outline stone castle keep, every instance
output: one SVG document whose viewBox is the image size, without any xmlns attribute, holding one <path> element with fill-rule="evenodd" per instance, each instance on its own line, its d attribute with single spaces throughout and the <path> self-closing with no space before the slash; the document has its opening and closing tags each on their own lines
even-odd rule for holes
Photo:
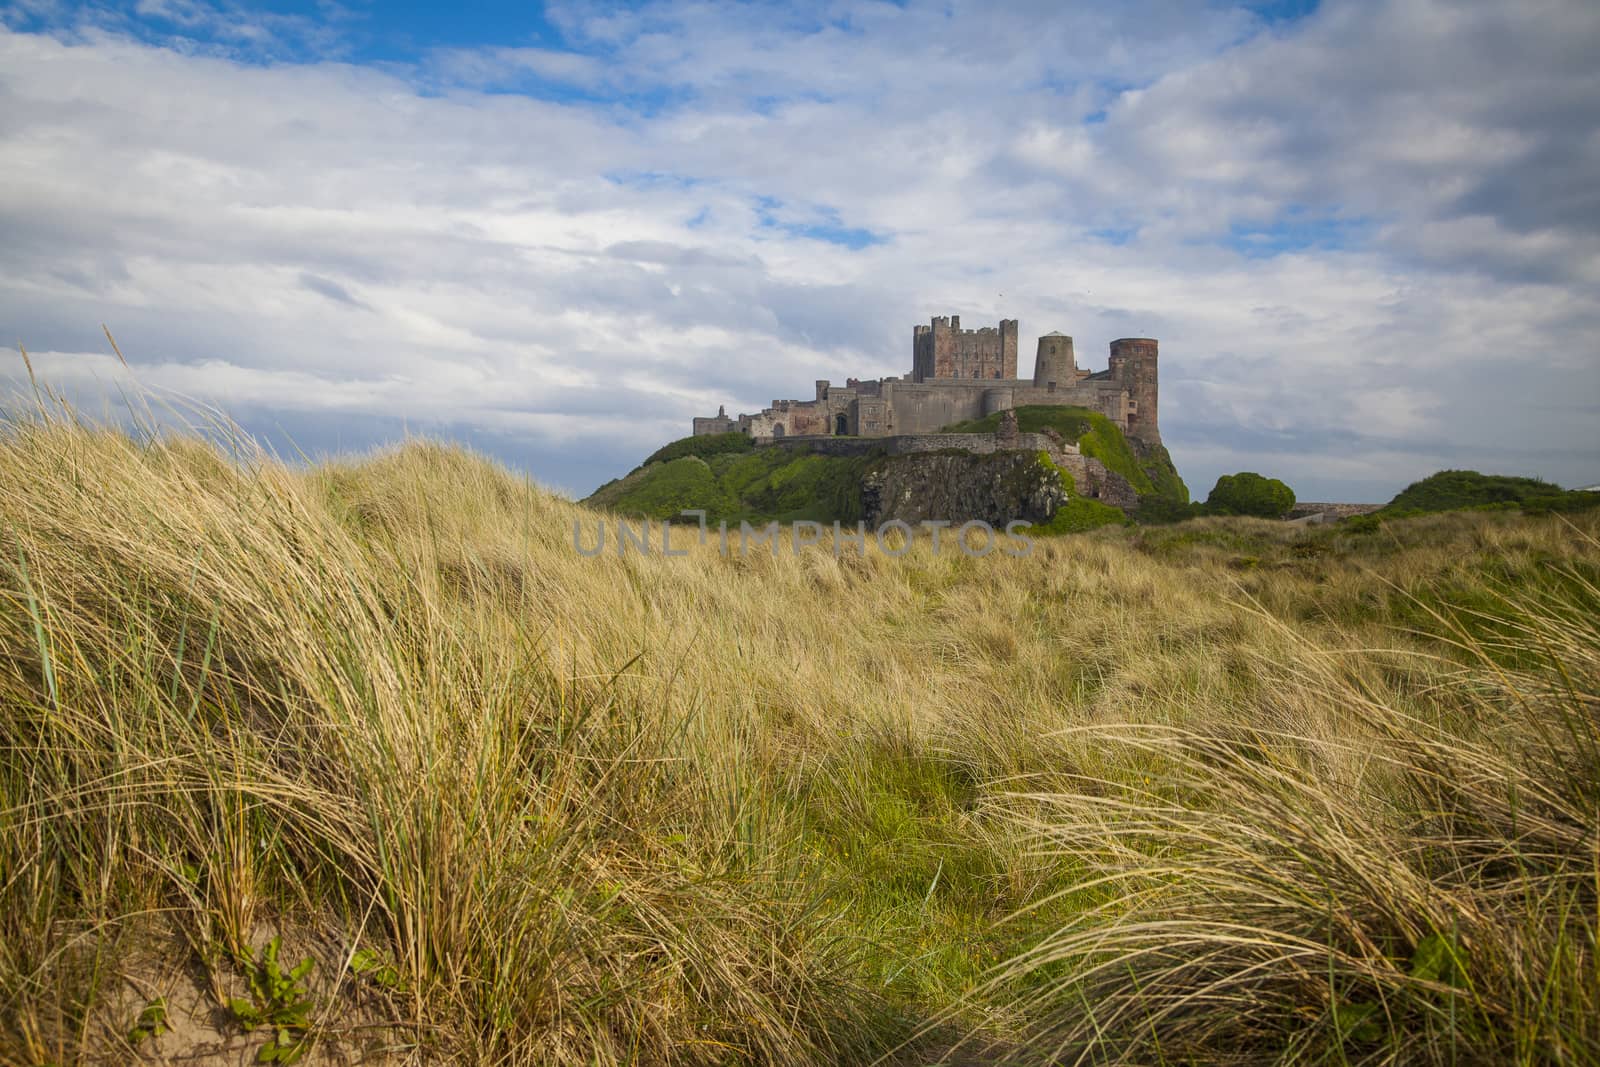
<svg viewBox="0 0 1600 1067">
<path fill-rule="evenodd" d="M 820 379 L 812 400 L 774 400 L 771 406 L 754 415 L 698 417 L 693 420 L 694 435 L 742 432 L 759 441 L 820 436 L 885 437 L 932 433 L 950 424 L 1028 405 L 1078 406 L 1104 414 L 1133 440 L 1145 445 L 1159 445 L 1157 371 L 1158 345 L 1155 339 L 1128 338 L 1111 341 L 1108 369 L 1093 373 L 1076 365 L 1072 338 L 1056 331 L 1038 338 L 1033 377 L 1018 378 L 1018 323 L 1013 319 L 976 330 L 962 330 L 958 316 L 932 318 L 931 325 L 914 327 L 912 368 L 909 376 L 866 381 L 850 378 L 842 388 Z"/>
</svg>

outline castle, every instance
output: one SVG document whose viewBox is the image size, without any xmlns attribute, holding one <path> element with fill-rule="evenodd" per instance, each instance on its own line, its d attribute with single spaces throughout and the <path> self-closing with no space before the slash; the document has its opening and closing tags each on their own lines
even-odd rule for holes
<svg viewBox="0 0 1600 1067">
<path fill-rule="evenodd" d="M 813 400 L 776 400 L 759 414 L 728 417 L 721 408 L 716 416 L 693 418 L 694 435 L 742 432 L 759 441 L 818 436 L 887 437 L 934 432 L 947 425 L 1027 405 L 1081 406 L 1106 415 L 1133 441 L 1146 446 L 1159 446 L 1157 370 L 1158 344 L 1153 338 L 1125 338 L 1111 342 L 1108 369 L 1094 373 L 1076 366 L 1072 337 L 1056 332 L 1039 337 L 1032 380 L 1017 377 L 1018 325 L 1014 319 L 1000 321 L 998 328 L 961 329 L 959 316 L 933 317 L 931 325 L 914 327 L 911 375 L 866 381 L 850 378 L 842 388 L 818 379 Z"/>
</svg>

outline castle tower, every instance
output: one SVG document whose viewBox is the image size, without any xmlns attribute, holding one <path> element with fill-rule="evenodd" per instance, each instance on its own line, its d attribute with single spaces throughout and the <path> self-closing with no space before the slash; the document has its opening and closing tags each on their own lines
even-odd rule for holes
<svg viewBox="0 0 1600 1067">
<path fill-rule="evenodd" d="M 1131 402 L 1127 420 L 1127 435 L 1148 444 L 1159 445 L 1161 441 L 1158 422 L 1158 341 L 1150 338 L 1123 338 L 1111 342 L 1109 364 L 1110 374 L 1123 385 Z"/>
<path fill-rule="evenodd" d="M 1002 377 L 1007 380 L 1016 380 L 1018 372 L 1018 321 L 1014 319 L 1002 319 L 999 324 L 1001 351 Z"/>
<path fill-rule="evenodd" d="M 929 325 L 914 326 L 913 345 L 913 366 L 911 376 L 912 382 L 920 382 L 936 377 L 936 349 L 948 345 L 949 317 L 934 317 Z"/>
<path fill-rule="evenodd" d="M 1049 391 L 1066 390 L 1076 382 L 1076 365 L 1072 337 L 1055 331 L 1039 338 L 1033 382 L 1034 387 Z"/>
<path fill-rule="evenodd" d="M 937 316 L 927 326 L 917 325 L 913 331 L 913 363 L 910 381 L 917 382 L 938 379 L 1014 380 L 1017 374 L 1018 324 L 1015 319 L 1001 320 L 998 326 L 971 330 L 962 328 L 960 316 Z"/>
</svg>

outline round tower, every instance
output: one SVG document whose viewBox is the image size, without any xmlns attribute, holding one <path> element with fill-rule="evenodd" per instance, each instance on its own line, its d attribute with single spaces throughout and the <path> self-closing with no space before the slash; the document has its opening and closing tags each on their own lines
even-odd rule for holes
<svg viewBox="0 0 1600 1067">
<path fill-rule="evenodd" d="M 1072 337 L 1055 331 L 1039 338 L 1033 383 L 1035 387 L 1051 391 L 1070 388 L 1076 382 L 1076 366 Z"/>
<path fill-rule="evenodd" d="M 1158 341 L 1150 338 L 1123 338 L 1111 342 L 1108 367 L 1112 377 L 1122 383 L 1132 404 L 1127 418 L 1127 435 L 1149 444 L 1161 444 L 1158 420 Z"/>
<path fill-rule="evenodd" d="M 998 412 L 1009 410 L 1015 406 L 1015 398 L 1014 389 L 1010 387 L 998 387 L 986 390 L 983 395 L 982 404 L 982 412 L 985 416 Z"/>
</svg>

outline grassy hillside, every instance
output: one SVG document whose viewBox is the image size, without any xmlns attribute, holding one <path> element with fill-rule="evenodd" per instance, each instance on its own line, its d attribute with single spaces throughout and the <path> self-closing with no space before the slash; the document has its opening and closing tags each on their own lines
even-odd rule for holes
<svg viewBox="0 0 1600 1067">
<path fill-rule="evenodd" d="M 1600 1060 L 1600 517 L 1464 513 L 1389 522 L 1380 535 L 1231 518 L 1039 541 L 1031 558 L 811 550 L 740 558 L 683 540 L 688 557 L 578 555 L 572 527 L 596 517 L 465 452 L 429 444 L 303 471 L 260 459 L 238 466 L 198 440 L 135 440 L 60 420 L 16 417 L 0 426 L 0 1063 L 174 1061 L 217 1043 L 239 1061 L 270 1040 L 397 1063 L 690 1064 L 927 1063 L 948 1052 L 972 1062 L 1088 1062 L 1576 1063 Z M 310 959 L 303 1010 L 249 988 L 275 935 L 285 966 Z M 758 454 L 672 458 L 729 470 Z"/>
<path fill-rule="evenodd" d="M 1600 506 L 1600 493 L 1571 491 L 1535 478 L 1483 474 L 1467 470 L 1446 470 L 1438 472 L 1407 487 L 1377 513 L 1382 516 L 1407 515 L 1470 508 L 1518 508 L 1543 511 L 1571 511 Z"/>
<path fill-rule="evenodd" d="M 750 520 L 791 522 L 800 520 L 853 522 L 861 517 L 860 480 L 870 461 L 868 457 L 833 457 L 784 448 L 752 449 L 742 433 L 685 439 L 669 444 L 628 475 L 600 487 L 583 502 L 591 506 L 631 516 L 660 519 L 677 518 L 683 509 L 705 509 L 709 522 Z M 733 437 L 745 442 L 745 448 L 720 443 Z"/>
<path fill-rule="evenodd" d="M 1019 429 L 1024 432 L 1056 431 L 1067 441 L 1076 443 L 1083 454 L 1100 460 L 1109 469 L 1127 479 L 1140 495 L 1154 495 L 1187 504 L 1189 494 L 1164 447 L 1155 448 L 1143 459 L 1138 457 L 1120 429 L 1102 414 L 1083 408 L 1041 405 L 1027 405 L 1016 409 Z M 944 432 L 965 433 L 992 433 L 998 431 L 1001 415 L 997 413 L 978 419 L 964 421 L 944 427 Z"/>
<path fill-rule="evenodd" d="M 672 442 L 653 453 L 645 460 L 641 467 L 656 463 L 662 463 L 688 456 L 694 456 L 706 459 L 725 454 L 750 452 L 755 448 L 753 440 L 746 434 L 739 431 L 719 434 L 688 436 Z"/>
<path fill-rule="evenodd" d="M 590 506 L 632 517 L 672 520 L 686 509 L 704 509 L 710 522 L 820 521 L 853 523 L 862 517 L 860 479 L 879 457 L 831 457 L 791 448 L 755 448 L 747 435 L 733 433 L 680 439 L 661 448 L 626 476 L 603 485 L 583 501 Z M 1017 408 L 1020 428 L 1033 433 L 1049 427 L 1129 480 L 1139 493 L 1186 505 L 1189 493 L 1163 447 L 1139 458 L 1119 429 L 1102 415 L 1084 409 L 1042 406 Z M 1122 513 L 1081 500 L 1057 521 L 1038 528 L 1041 533 L 1082 531 L 1122 519 Z M 946 427 L 947 432 L 976 433 L 996 431 L 998 415 Z"/>
</svg>

